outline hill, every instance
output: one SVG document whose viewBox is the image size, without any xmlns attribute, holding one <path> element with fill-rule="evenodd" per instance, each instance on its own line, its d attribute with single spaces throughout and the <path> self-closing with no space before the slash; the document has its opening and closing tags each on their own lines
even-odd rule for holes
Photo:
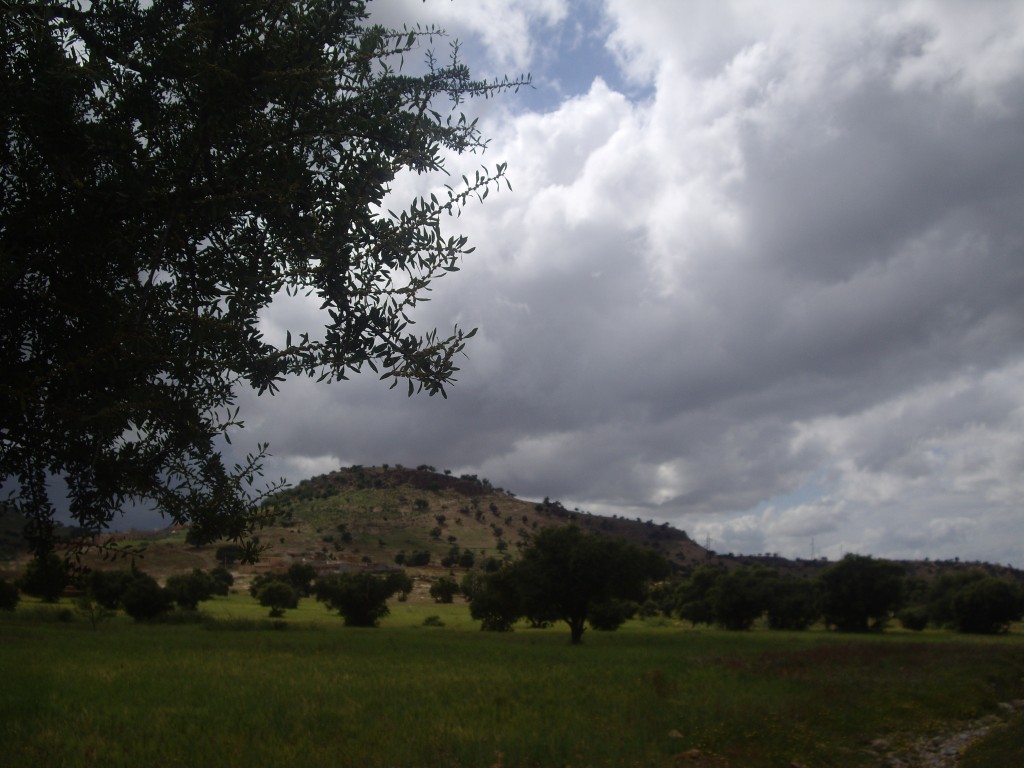
<svg viewBox="0 0 1024 768">
<path fill-rule="evenodd" d="M 428 581 L 450 570 L 465 570 L 469 563 L 478 568 L 514 558 L 536 532 L 548 526 L 574 524 L 595 533 L 617 537 L 661 552 L 677 569 L 685 571 L 706 563 L 728 568 L 757 563 L 797 575 L 812 575 L 830 564 L 827 560 L 788 559 L 774 555 L 723 555 L 705 549 L 683 532 L 666 523 L 595 515 L 578 509 L 569 510 L 556 500 L 527 501 L 474 475 L 454 476 L 424 464 L 414 469 L 396 465 L 365 467 L 358 465 L 308 479 L 269 498 L 264 506 L 269 523 L 258 534 L 267 550 L 257 566 L 231 566 L 244 580 L 256 572 L 284 570 L 293 562 L 311 562 L 321 571 L 363 568 L 382 570 L 401 566 Z M 187 529 L 173 527 L 160 531 L 133 531 L 113 533 L 103 538 L 106 546 L 126 554 L 138 552 L 140 567 L 158 577 L 197 568 L 215 567 L 221 545 L 193 546 L 186 541 Z M 986 563 L 927 561 L 899 561 L 911 575 L 929 578 L 950 570 L 983 569 L 993 574 L 1024 580 L 1024 571 Z M 16 556 L 4 553 L 11 576 L 29 557 L 23 550 Z M 1 532 L 8 549 L 18 546 L 16 532 L 9 526 Z M 98 554 L 86 558 L 87 565 L 106 569 L 113 565 Z"/>
</svg>

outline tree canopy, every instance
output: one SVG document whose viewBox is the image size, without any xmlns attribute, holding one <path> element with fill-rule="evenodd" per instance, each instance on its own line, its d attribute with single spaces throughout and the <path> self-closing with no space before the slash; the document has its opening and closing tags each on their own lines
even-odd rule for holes
<svg viewBox="0 0 1024 768">
<path fill-rule="evenodd" d="M 482 151 L 486 145 L 476 122 L 453 111 L 465 97 L 489 96 L 529 80 L 473 81 L 454 44 L 442 61 L 425 48 L 444 37 L 438 29 L 390 30 L 370 23 L 366 3 L 343 0 L 229 0 L 224 2 L 115 0 L 92 4 L 54 1 L 4 4 L 0 17 L 0 363 L 0 479 L 17 509 L 28 516 L 38 552 L 48 550 L 56 508 L 67 504 L 70 516 L 89 532 L 100 531 L 132 504 L 150 504 L 206 541 L 224 538 L 249 542 L 261 496 L 277 487 L 256 488 L 267 449 L 265 443 L 234 467 L 223 460 L 220 441 L 242 424 L 236 401 L 240 387 L 271 394 L 290 374 L 337 381 L 368 368 L 392 384 L 443 396 L 471 330 L 412 332 L 413 312 L 434 279 L 454 270 L 471 248 L 463 236 L 445 236 L 439 221 L 505 182 L 503 164 L 401 207 L 388 198 L 399 173 L 445 173 L 446 155 Z M 274 301 L 289 294 L 316 298 L 323 325 L 267 338 L 259 322 Z M 418 56 L 426 60 L 416 74 L 403 71 Z"/>
<path fill-rule="evenodd" d="M 513 568 L 513 581 L 520 596 L 522 615 L 563 620 L 569 625 L 572 644 L 580 644 L 588 621 L 604 629 L 615 628 L 629 616 L 622 608 L 625 602 L 642 602 L 650 581 L 668 576 L 668 564 L 655 550 L 637 547 L 622 540 L 583 533 L 577 526 L 547 528 L 538 533 Z"/>
</svg>

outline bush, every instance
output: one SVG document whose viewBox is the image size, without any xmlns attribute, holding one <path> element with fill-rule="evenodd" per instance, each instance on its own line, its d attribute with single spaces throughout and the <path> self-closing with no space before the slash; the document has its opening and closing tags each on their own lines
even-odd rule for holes
<svg viewBox="0 0 1024 768">
<path fill-rule="evenodd" d="M 329 609 L 336 610 L 343 616 L 345 626 L 356 627 L 375 627 L 382 617 L 390 612 L 386 600 L 399 592 L 407 594 L 413 588 L 410 579 L 403 573 L 393 573 L 383 576 L 366 573 L 346 573 L 326 576 L 319 579 L 314 588 L 315 597 L 319 601 L 326 603 Z"/>
<path fill-rule="evenodd" d="M 587 615 L 587 621 L 591 628 L 600 631 L 615 631 L 627 620 L 633 617 L 638 610 L 638 606 L 635 602 L 611 599 L 596 604 L 591 607 Z"/>
<path fill-rule="evenodd" d="M 439 616 L 435 615 L 431 615 L 426 617 L 423 621 L 423 626 L 436 627 L 444 627 L 445 623 L 443 621 Z"/>
<path fill-rule="evenodd" d="M 122 605 L 127 614 L 137 621 L 151 621 L 168 612 L 172 606 L 173 601 L 166 591 L 159 586 L 155 579 L 145 574 L 139 573 L 126 588 L 121 599 Z"/>
<path fill-rule="evenodd" d="M 820 614 L 818 603 L 817 590 L 814 583 L 805 579 L 781 577 L 772 581 L 766 597 L 767 616 L 769 627 L 776 630 L 805 630 L 817 620 Z"/>
<path fill-rule="evenodd" d="M 64 560 L 52 552 L 42 556 L 37 556 L 28 563 L 24 572 L 17 583 L 22 593 L 32 596 L 37 597 L 49 603 L 57 602 L 70 580 L 66 564 Z"/>
<path fill-rule="evenodd" d="M 0 610 L 10 611 L 14 611 L 20 599 L 20 594 L 17 586 L 0 578 Z"/>
<path fill-rule="evenodd" d="M 213 581 L 213 594 L 224 596 L 228 595 L 234 583 L 234 577 L 225 566 L 218 566 L 209 571 L 209 575 Z"/>
<path fill-rule="evenodd" d="M 194 569 L 190 574 L 176 574 L 166 579 L 166 590 L 171 599 L 182 609 L 196 611 L 199 602 L 209 600 L 213 596 L 216 585 L 212 577 L 208 574 L 198 569 Z"/>
<path fill-rule="evenodd" d="M 430 597 L 439 603 L 449 604 L 453 602 L 453 597 L 459 593 L 459 585 L 452 576 L 442 576 L 435 582 L 431 586 L 429 590 Z"/>
<path fill-rule="evenodd" d="M 85 589 L 101 607 L 108 610 L 114 610 L 120 607 L 123 594 L 127 587 L 137 576 L 130 571 L 123 569 L 119 570 L 107 571 L 100 570 L 92 571 L 85 577 Z"/>
<path fill-rule="evenodd" d="M 1024 610 L 1024 601 L 1019 587 L 1010 582 L 992 577 L 985 577 L 965 586 L 953 596 L 954 625 L 959 632 L 985 634 L 997 634 L 1007 631 L 1011 622 L 1020 619 Z"/>
<path fill-rule="evenodd" d="M 907 606 L 897 613 L 897 617 L 902 627 L 912 631 L 922 631 L 928 626 L 928 611 L 926 606 Z"/>
<path fill-rule="evenodd" d="M 269 617 L 274 618 L 279 618 L 283 616 L 286 609 L 294 609 L 298 607 L 299 596 L 298 592 L 290 582 L 276 579 L 262 585 L 257 594 L 257 598 L 261 606 L 270 608 Z"/>
</svg>

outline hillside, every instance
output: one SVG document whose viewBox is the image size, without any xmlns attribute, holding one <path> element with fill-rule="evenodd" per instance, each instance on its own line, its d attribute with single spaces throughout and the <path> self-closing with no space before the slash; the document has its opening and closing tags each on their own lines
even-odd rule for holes
<svg viewBox="0 0 1024 768">
<path fill-rule="evenodd" d="M 581 528 L 656 549 L 681 571 L 708 563 L 728 568 L 757 563 L 797 575 L 811 575 L 830 564 L 825 560 L 793 560 L 771 555 L 722 555 L 706 550 L 677 528 L 636 518 L 606 517 L 566 508 L 558 501 L 526 501 L 475 476 L 457 477 L 425 465 L 412 469 L 387 465 L 380 467 L 354 466 L 305 480 L 271 497 L 264 506 L 271 522 L 258 532 L 267 549 L 257 566 L 231 566 L 243 580 L 257 572 L 283 570 L 294 562 L 311 562 L 323 571 L 367 568 L 378 570 L 401 566 L 428 581 L 445 572 L 485 567 L 490 562 L 514 558 L 535 532 L 547 526 L 575 524 Z M 109 547 L 137 554 L 139 567 L 159 578 L 196 568 L 214 568 L 221 543 L 195 547 L 186 542 L 187 529 L 173 527 L 160 531 L 134 531 L 114 533 L 104 538 Z M 945 571 L 981 568 L 993 574 L 1024 579 L 1024 572 L 995 564 L 927 561 L 900 561 L 910 575 L 931 578 Z M 13 576 L 29 557 L 11 526 L 0 531 L 9 550 L 0 559 L 8 560 L 4 575 Z M 87 565 L 106 569 L 114 564 L 97 554 L 84 559 Z"/>
</svg>

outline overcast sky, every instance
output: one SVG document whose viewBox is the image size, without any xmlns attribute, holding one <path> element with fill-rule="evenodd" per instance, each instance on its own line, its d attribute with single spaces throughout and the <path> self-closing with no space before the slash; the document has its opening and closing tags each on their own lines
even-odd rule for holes
<svg viewBox="0 0 1024 768">
<path fill-rule="evenodd" d="M 477 105 L 491 149 L 452 169 L 507 162 L 512 186 L 451 222 L 448 233 L 466 233 L 477 250 L 458 272 L 441 280 L 418 318 L 422 328 L 480 327 L 447 400 L 388 390 L 371 374 L 332 386 L 291 380 L 276 398 L 244 399 L 245 439 L 271 442 L 269 475 L 294 481 L 350 464 L 422 464 L 479 475 L 527 500 L 549 497 L 588 511 L 669 522 L 720 552 L 839 557 L 848 551 L 887 557 L 981 559 L 1024 567 L 1024 4 L 1018 2 L 749 2 L 653 0 L 387 0 L 374 9 L 385 23 L 436 22 L 461 39 L 474 75 L 531 72 L 536 89 Z M 266 318 L 270 337 L 317 321 L 293 301 Z"/>
</svg>

